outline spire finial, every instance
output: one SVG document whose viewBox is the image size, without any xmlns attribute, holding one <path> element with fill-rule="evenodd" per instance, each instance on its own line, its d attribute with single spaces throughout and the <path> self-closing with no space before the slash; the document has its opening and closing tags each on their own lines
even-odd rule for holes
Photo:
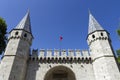
<svg viewBox="0 0 120 80">
<path fill-rule="evenodd" d="M 30 13 L 30 9 L 28 7 L 27 12 L 29 15 Z"/>
<path fill-rule="evenodd" d="M 90 16 L 91 12 L 89 8 L 88 9 L 89 14 Z"/>
</svg>

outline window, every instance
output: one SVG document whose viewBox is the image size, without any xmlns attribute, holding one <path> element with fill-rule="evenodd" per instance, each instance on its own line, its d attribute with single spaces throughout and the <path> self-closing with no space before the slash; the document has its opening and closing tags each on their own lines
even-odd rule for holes
<svg viewBox="0 0 120 80">
<path fill-rule="evenodd" d="M 25 32 L 24 37 L 27 37 L 27 34 Z"/>
<path fill-rule="evenodd" d="M 15 35 L 18 35 L 18 32 L 15 32 Z"/>
<path fill-rule="evenodd" d="M 92 38 L 95 38 L 95 35 L 92 35 Z"/>
<path fill-rule="evenodd" d="M 101 36 L 103 36 L 103 33 L 101 33 Z"/>
</svg>

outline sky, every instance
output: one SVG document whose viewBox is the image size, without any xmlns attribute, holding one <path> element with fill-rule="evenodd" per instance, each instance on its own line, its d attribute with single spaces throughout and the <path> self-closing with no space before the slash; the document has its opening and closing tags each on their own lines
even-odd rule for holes
<svg viewBox="0 0 120 80">
<path fill-rule="evenodd" d="M 120 48 L 120 43 L 119 38 L 117 35 L 116 31 L 119 27 L 120 19 L 120 9 L 119 11 L 120 5 L 120 0 L 0 0 L 0 17 L 4 18 L 6 21 L 8 28 L 7 32 L 8 32 L 14 28 L 16 27 L 16 26 L 24 16 L 27 12 L 29 8 L 30 12 L 30 15 L 32 28 L 32 32 L 34 37 L 33 43 L 31 47 L 31 49 L 55 49 L 59 49 L 61 45 L 62 50 L 63 49 L 81 49 L 81 50 L 89 48 L 86 40 L 88 33 L 89 12 L 89 10 L 90 10 L 92 14 L 104 29 L 108 31 L 110 34 L 111 39 L 114 50 Z M 60 43 L 59 36 L 62 35 L 63 39 Z"/>
</svg>

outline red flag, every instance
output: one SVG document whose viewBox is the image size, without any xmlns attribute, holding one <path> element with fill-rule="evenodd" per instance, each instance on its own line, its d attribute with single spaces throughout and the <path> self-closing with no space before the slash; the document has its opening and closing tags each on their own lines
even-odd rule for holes
<svg viewBox="0 0 120 80">
<path fill-rule="evenodd" d="M 59 41 L 62 41 L 63 37 L 61 35 L 59 39 L 61 40 Z"/>
</svg>

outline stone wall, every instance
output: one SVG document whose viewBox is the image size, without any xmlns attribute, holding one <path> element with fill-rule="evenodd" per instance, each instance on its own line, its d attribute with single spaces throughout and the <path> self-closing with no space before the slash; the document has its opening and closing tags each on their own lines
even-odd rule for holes
<svg viewBox="0 0 120 80">
<path fill-rule="evenodd" d="M 44 60 L 30 58 L 28 63 L 30 64 L 28 64 L 26 80 L 46 80 L 44 79 L 53 73 L 52 71 L 56 70 L 57 69 L 57 71 L 59 71 L 61 66 L 61 69 L 67 68 L 64 70 L 66 71 L 70 74 L 72 71 L 75 76 L 75 80 L 95 80 L 94 75 L 93 67 L 92 64 L 92 60 L 88 60 L 90 61 L 88 62 L 84 60 L 81 60 L 81 59 L 77 61 L 76 59 L 76 61 L 74 60 L 71 61 L 71 59 L 69 60 L 65 60 L 66 62 L 59 60 L 58 62 L 56 61 L 52 61 L 48 62 L 50 61 L 46 59 L 42 59 Z M 58 68 L 56 68 L 57 66 Z"/>
<path fill-rule="evenodd" d="M 58 57 L 56 58 L 63 57 L 73 57 L 71 58 L 75 57 L 78 58 L 76 57 L 81 57 L 86 58 L 90 57 L 89 51 L 87 50 L 81 50 L 77 49 L 73 50 L 74 49 L 67 49 L 69 50 L 64 49 L 58 50 L 60 49 L 53 49 L 55 50 L 50 49 L 44 50 L 46 49 L 40 49 L 39 51 L 37 50 L 33 50 L 32 53 L 31 57 L 35 57 L 44 58 L 44 57 L 48 58 L 49 56 L 49 58 L 54 57 L 54 58 Z"/>
</svg>

